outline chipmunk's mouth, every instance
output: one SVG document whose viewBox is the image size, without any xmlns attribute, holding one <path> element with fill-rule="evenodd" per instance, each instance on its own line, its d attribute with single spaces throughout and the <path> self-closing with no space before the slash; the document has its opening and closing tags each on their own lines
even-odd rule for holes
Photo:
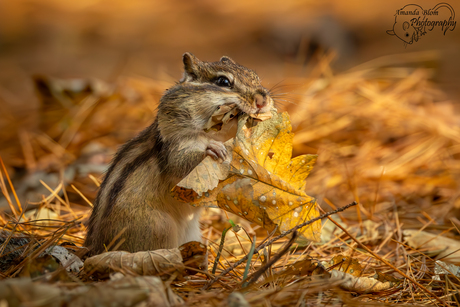
<svg viewBox="0 0 460 307">
<path fill-rule="evenodd" d="M 272 109 L 270 105 L 268 104 L 264 104 L 263 106 L 259 105 L 255 102 L 253 106 L 247 103 L 242 103 L 238 105 L 238 107 L 243 113 L 247 114 L 251 117 L 257 119 L 264 120 L 268 119 L 272 117 L 272 112 L 271 114 Z"/>
</svg>

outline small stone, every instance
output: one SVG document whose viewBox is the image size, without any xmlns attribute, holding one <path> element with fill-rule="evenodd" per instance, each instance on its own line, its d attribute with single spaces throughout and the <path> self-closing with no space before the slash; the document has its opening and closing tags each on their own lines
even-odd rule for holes
<svg viewBox="0 0 460 307">
<path fill-rule="evenodd" d="M 235 199 L 233 202 L 236 206 L 238 204 L 238 200 Z"/>
<path fill-rule="evenodd" d="M 273 200 L 272 203 L 274 206 L 276 204 L 276 200 Z"/>
<path fill-rule="evenodd" d="M 294 203 L 290 201 L 288 204 L 290 206 L 294 205 L 292 204 Z"/>
<path fill-rule="evenodd" d="M 260 196 L 259 199 L 259 201 L 264 202 L 266 201 L 266 196 Z"/>
</svg>

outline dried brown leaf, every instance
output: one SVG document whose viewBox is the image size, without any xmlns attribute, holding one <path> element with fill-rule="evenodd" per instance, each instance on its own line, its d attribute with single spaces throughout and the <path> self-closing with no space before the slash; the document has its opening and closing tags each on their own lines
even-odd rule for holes
<svg viewBox="0 0 460 307">
<path fill-rule="evenodd" d="M 184 275 L 185 269 L 182 259 L 181 253 L 177 247 L 173 249 L 163 249 L 152 251 L 144 251 L 135 253 L 131 253 L 123 251 L 117 251 L 109 252 L 94 256 L 89 258 L 85 261 L 83 269 L 86 274 L 93 275 L 99 278 L 105 278 L 111 273 L 121 271 L 127 271 L 139 275 L 150 275 L 159 276 L 166 281 L 171 275 L 176 274 L 179 279 Z"/>
<path fill-rule="evenodd" d="M 454 263 L 460 263 L 460 242 L 456 240 L 437 235 L 423 231 L 413 230 L 404 230 L 403 233 L 406 238 L 408 245 L 415 249 L 419 249 L 424 251 L 428 251 L 432 255 L 437 255 L 437 258 L 447 262 Z"/>
<path fill-rule="evenodd" d="M 355 292 L 360 293 L 372 293 L 384 291 L 389 289 L 395 286 L 396 284 L 390 281 L 382 282 L 373 278 L 367 277 L 356 277 L 350 274 L 332 269 L 331 274 L 331 279 L 341 280 L 340 287 L 346 290 Z"/>
</svg>

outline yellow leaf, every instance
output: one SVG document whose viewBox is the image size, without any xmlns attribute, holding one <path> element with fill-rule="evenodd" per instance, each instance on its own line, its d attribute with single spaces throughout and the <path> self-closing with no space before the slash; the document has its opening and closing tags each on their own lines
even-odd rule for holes
<svg viewBox="0 0 460 307">
<path fill-rule="evenodd" d="M 318 216 L 315 199 L 304 193 L 303 188 L 306 178 L 311 171 L 317 155 L 304 155 L 291 159 L 293 134 L 287 113 L 275 114 L 271 119 L 259 123 L 254 127 L 248 128 L 246 124 L 247 116 L 239 119 L 238 132 L 233 145 L 233 154 L 227 178 L 221 179 L 216 188 L 205 192 L 201 184 L 196 186 L 192 184 L 177 186 L 172 192 L 175 197 L 194 206 L 203 206 L 216 205 L 225 210 L 234 213 L 271 231 L 278 225 L 277 233 L 289 230 L 299 224 Z M 303 237 L 310 240 L 319 241 L 320 233 L 320 221 L 302 229 L 300 233 Z M 205 175 L 209 177 L 208 172 L 211 168 L 206 166 L 206 173 L 194 173 L 194 178 Z M 186 178 L 182 181 L 194 183 Z M 197 168 L 203 169 L 203 165 Z"/>
<path fill-rule="evenodd" d="M 221 163 L 208 156 L 183 179 L 177 185 L 178 188 L 184 188 L 185 190 L 192 189 L 199 195 L 201 195 L 206 192 L 212 190 L 218 186 L 219 182 L 228 178 L 229 174 L 230 164 L 232 156 L 228 155 L 227 159 Z M 231 139 L 229 142 L 225 143 L 228 151 L 231 152 Z"/>
</svg>

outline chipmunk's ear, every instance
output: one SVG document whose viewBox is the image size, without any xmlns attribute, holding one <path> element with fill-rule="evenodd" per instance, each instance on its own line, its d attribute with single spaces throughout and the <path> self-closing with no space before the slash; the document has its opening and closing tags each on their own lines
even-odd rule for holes
<svg viewBox="0 0 460 307">
<path fill-rule="evenodd" d="M 229 57 L 227 56 L 222 56 L 220 60 L 220 62 L 225 63 L 229 63 L 236 64 L 236 62 Z"/>
<path fill-rule="evenodd" d="M 187 52 L 183 54 L 184 72 L 184 76 L 181 82 L 186 81 L 190 81 L 196 79 L 197 79 L 198 71 L 198 66 L 201 61 L 192 54 L 188 52 Z"/>
</svg>

